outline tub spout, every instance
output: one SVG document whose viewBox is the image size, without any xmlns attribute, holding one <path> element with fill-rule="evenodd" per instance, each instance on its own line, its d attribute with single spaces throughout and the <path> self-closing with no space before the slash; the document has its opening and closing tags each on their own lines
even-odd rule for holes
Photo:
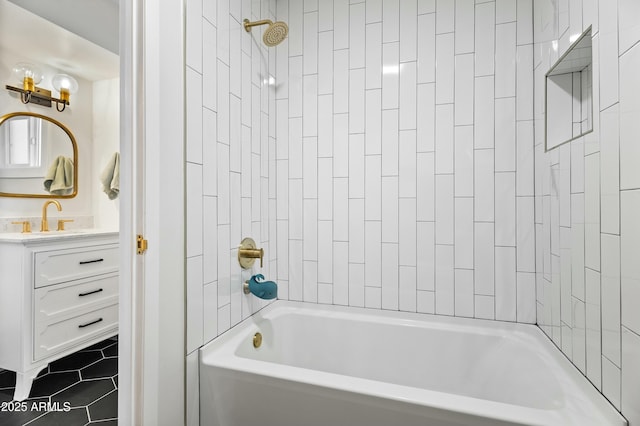
<svg viewBox="0 0 640 426">
<path fill-rule="evenodd" d="M 277 297 L 277 284 L 272 281 L 261 281 L 265 278 L 262 274 L 253 275 L 249 280 L 244 283 L 243 288 L 244 293 L 247 294 L 251 293 L 260 298 L 266 300 L 273 299 Z"/>
</svg>

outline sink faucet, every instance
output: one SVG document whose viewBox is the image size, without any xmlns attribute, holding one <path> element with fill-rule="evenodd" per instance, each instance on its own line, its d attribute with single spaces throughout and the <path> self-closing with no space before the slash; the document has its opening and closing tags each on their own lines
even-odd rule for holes
<svg viewBox="0 0 640 426">
<path fill-rule="evenodd" d="M 56 200 L 49 200 L 44 203 L 42 211 L 41 229 L 39 230 L 42 232 L 47 232 L 49 231 L 47 215 L 47 207 L 51 204 L 55 204 L 57 208 L 58 211 L 62 211 L 62 208 L 60 203 Z"/>
</svg>

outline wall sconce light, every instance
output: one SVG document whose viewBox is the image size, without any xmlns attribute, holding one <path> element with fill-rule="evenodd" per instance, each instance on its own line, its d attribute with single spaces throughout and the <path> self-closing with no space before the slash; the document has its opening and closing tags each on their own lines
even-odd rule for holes
<svg viewBox="0 0 640 426">
<path fill-rule="evenodd" d="M 56 104 L 56 109 L 61 113 L 69 103 L 70 94 L 76 93 L 78 89 L 78 83 L 73 77 L 63 74 L 58 74 L 53 77 L 52 82 L 55 89 L 60 92 L 60 98 L 51 97 L 51 91 L 35 86 L 41 82 L 43 76 L 41 71 L 34 65 L 27 63 L 17 63 L 13 69 L 13 74 L 16 79 L 22 83 L 22 88 L 6 85 L 6 89 L 20 93 L 20 99 L 23 104 L 32 103 L 43 106 L 50 107 L 54 101 Z"/>
<path fill-rule="evenodd" d="M 75 94 L 78 89 L 78 84 L 76 80 L 72 77 L 68 75 L 64 74 L 56 74 L 52 79 L 52 84 L 54 88 L 58 91 L 60 95 L 59 99 L 63 104 L 62 110 L 58 109 L 58 104 L 57 107 L 58 111 L 64 110 L 65 106 L 69 104 L 70 94 Z"/>
<path fill-rule="evenodd" d="M 23 89 L 29 93 L 35 91 L 35 85 L 40 83 L 42 79 L 43 75 L 39 68 L 31 64 L 27 63 L 17 63 L 14 67 L 12 71 L 14 77 L 19 81 L 23 83 Z"/>
</svg>

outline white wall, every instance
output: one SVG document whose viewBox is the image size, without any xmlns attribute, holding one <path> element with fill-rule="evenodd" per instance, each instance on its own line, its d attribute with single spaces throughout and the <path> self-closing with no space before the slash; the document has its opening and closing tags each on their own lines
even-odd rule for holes
<svg viewBox="0 0 640 426">
<path fill-rule="evenodd" d="M 637 302 L 640 298 L 640 273 L 637 256 L 640 251 L 640 228 L 637 224 L 640 201 L 639 144 L 640 127 L 639 75 L 640 69 L 640 3 L 634 0 L 596 0 L 574 1 L 534 1 L 536 162 L 537 319 L 540 326 L 566 355 L 633 425 L 640 424 L 640 318 Z M 544 75 L 569 45 L 571 39 L 586 29 L 592 25 L 593 55 L 593 93 L 594 129 L 592 133 L 548 153 L 544 154 Z"/>
<path fill-rule="evenodd" d="M 241 283 L 259 271 L 268 279 L 276 280 L 275 205 L 275 89 L 268 85 L 269 77 L 275 75 L 275 50 L 266 48 L 261 41 L 262 27 L 257 28 L 250 34 L 245 32 L 241 24 L 243 19 L 275 19 L 275 1 L 197 0 L 186 2 L 186 183 L 187 208 L 186 215 L 187 325 L 187 408 L 189 424 L 198 424 L 198 378 L 197 349 L 264 306 L 265 302 L 241 292 Z M 243 237 L 252 237 L 265 251 L 264 267 L 260 270 L 258 261 L 252 271 L 242 271 L 237 260 L 237 248 Z"/>
<path fill-rule="evenodd" d="M 532 2 L 419 1 L 415 0 L 361 2 L 284 0 L 278 2 L 278 17 L 291 25 L 288 41 L 277 47 L 277 185 L 278 279 L 282 297 L 292 300 L 535 323 L 535 302 L 532 73 L 533 65 Z"/>
</svg>

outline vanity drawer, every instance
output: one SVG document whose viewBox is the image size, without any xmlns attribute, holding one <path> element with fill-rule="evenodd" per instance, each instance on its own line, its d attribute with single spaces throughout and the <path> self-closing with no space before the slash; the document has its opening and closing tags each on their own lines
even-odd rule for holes
<svg viewBox="0 0 640 426">
<path fill-rule="evenodd" d="M 33 354 L 35 361 L 42 359 L 61 351 L 74 346 L 99 335 L 107 333 L 116 329 L 118 324 L 118 304 L 114 304 L 103 308 L 61 321 L 48 324 L 35 324 Z"/>
<path fill-rule="evenodd" d="M 119 277 L 116 273 L 77 281 L 39 288 L 34 291 L 34 312 L 36 324 L 47 323 L 76 315 L 106 305 L 118 303 L 118 291 Z"/>
<path fill-rule="evenodd" d="M 34 255 L 35 270 L 34 284 L 35 288 L 47 286 L 86 277 L 118 271 L 119 265 L 118 245 L 103 245 L 101 246 L 92 246 L 61 250 L 37 252 Z"/>
</svg>

